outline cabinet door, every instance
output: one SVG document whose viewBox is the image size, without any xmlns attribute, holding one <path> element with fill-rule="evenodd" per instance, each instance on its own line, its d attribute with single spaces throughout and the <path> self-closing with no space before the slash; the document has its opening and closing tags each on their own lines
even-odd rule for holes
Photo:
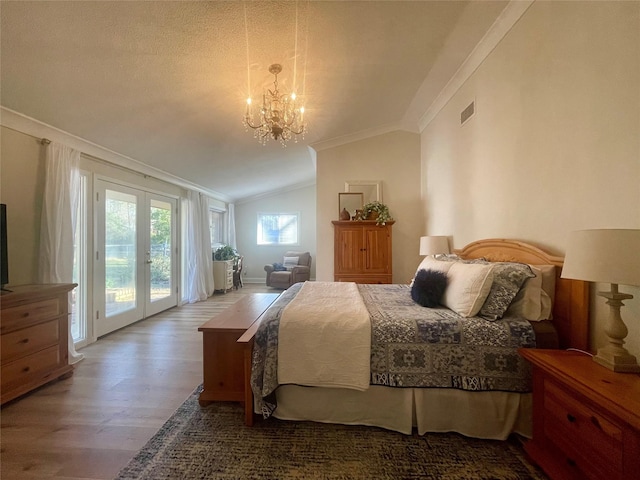
<svg viewBox="0 0 640 480">
<path fill-rule="evenodd" d="M 390 231 L 388 227 L 371 226 L 364 229 L 364 263 L 364 268 L 366 272 L 371 274 L 384 273 L 391 273 L 390 262 L 391 247 L 390 242 L 391 242 Z"/>
<path fill-rule="evenodd" d="M 334 274 L 355 274 L 362 273 L 364 268 L 363 262 L 364 244 L 363 232 L 361 226 L 341 226 L 335 228 Z"/>
</svg>

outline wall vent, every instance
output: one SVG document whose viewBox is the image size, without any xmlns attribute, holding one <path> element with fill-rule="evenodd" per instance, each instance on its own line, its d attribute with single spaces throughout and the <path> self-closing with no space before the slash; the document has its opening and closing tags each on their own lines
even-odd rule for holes
<svg viewBox="0 0 640 480">
<path fill-rule="evenodd" d="M 461 124 L 462 125 L 466 122 L 474 115 L 475 111 L 475 101 L 473 101 L 462 111 L 460 116 Z"/>
</svg>

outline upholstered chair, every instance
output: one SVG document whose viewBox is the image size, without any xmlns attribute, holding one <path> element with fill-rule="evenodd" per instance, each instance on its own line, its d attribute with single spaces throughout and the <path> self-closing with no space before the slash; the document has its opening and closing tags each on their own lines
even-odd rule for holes
<svg viewBox="0 0 640 480">
<path fill-rule="evenodd" d="M 286 289 L 295 283 L 310 280 L 310 270 L 312 258 L 309 252 L 287 251 L 282 260 L 282 265 L 288 267 L 287 270 L 277 270 L 272 263 L 264 266 L 266 274 L 266 285 L 275 288 L 282 289 Z M 297 264 L 292 266 L 287 264 L 295 257 L 298 257 Z"/>
</svg>

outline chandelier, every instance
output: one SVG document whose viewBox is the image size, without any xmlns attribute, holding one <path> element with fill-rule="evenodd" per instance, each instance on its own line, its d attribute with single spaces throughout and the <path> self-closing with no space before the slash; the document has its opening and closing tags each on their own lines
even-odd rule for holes
<svg viewBox="0 0 640 480">
<path fill-rule="evenodd" d="M 303 119 L 304 115 L 304 106 L 298 106 L 296 93 L 287 94 L 279 92 L 277 75 L 282 71 L 282 65 L 274 64 L 269 67 L 269 71 L 275 77 L 273 90 L 268 90 L 263 94 L 262 105 L 254 120 L 251 97 L 247 98 L 246 112 L 243 121 L 247 131 L 250 126 L 254 131 L 254 137 L 263 145 L 272 138 L 285 146 L 287 141 L 293 139 L 296 143 L 299 135 L 305 136 L 306 126 Z"/>
</svg>

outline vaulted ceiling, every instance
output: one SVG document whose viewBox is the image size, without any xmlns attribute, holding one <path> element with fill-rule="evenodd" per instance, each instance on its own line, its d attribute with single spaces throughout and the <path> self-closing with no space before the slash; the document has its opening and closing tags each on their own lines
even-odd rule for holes
<svg viewBox="0 0 640 480">
<path fill-rule="evenodd" d="M 1 105 L 11 110 L 181 178 L 235 201 L 272 190 L 311 183 L 315 177 L 314 156 L 308 145 L 324 145 L 400 128 L 418 132 L 419 119 L 508 2 L 426 1 L 227 1 L 209 2 L 3 1 L 0 6 L 1 24 Z M 278 62 L 284 67 L 278 79 L 283 90 L 290 91 L 294 85 L 304 100 L 309 129 L 305 138 L 284 148 L 272 141 L 263 147 L 241 124 L 249 89 L 255 98 L 274 81 L 267 67 Z"/>
</svg>

